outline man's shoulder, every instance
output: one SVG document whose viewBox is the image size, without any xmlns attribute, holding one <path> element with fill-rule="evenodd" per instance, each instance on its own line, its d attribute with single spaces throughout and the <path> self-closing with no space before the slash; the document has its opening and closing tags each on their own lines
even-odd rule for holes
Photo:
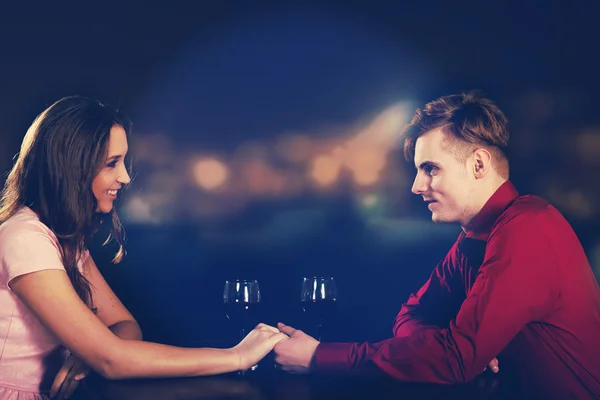
<svg viewBox="0 0 600 400">
<path fill-rule="evenodd" d="M 497 219 L 493 230 L 498 228 L 523 224 L 545 221 L 559 221 L 562 223 L 566 222 L 562 215 L 550 202 L 543 198 L 535 195 L 528 194 L 517 197 L 505 210 Z"/>
<path fill-rule="evenodd" d="M 512 202 L 505 212 L 511 214 L 511 213 L 521 215 L 521 214 L 528 215 L 534 215 L 545 212 L 552 206 L 547 200 L 541 197 L 534 195 L 527 194 L 519 196 Z"/>
</svg>

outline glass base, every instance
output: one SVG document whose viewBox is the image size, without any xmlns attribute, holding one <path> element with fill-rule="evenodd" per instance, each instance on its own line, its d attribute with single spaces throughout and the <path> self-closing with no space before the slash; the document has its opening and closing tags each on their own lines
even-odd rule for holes
<svg viewBox="0 0 600 400">
<path fill-rule="evenodd" d="M 237 375 L 240 376 L 245 376 L 254 372 L 257 370 L 258 370 L 258 364 L 255 364 L 255 365 L 246 370 L 241 370 L 237 371 Z"/>
</svg>

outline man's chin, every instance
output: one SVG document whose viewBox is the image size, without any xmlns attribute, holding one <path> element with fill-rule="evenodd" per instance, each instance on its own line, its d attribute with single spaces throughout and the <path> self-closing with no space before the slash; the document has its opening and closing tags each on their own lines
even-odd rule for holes
<svg viewBox="0 0 600 400">
<path fill-rule="evenodd" d="M 450 223 L 454 222 L 454 221 L 447 219 L 449 218 L 443 218 L 445 217 L 435 214 L 437 213 L 432 213 L 432 222 L 437 223 Z"/>
</svg>

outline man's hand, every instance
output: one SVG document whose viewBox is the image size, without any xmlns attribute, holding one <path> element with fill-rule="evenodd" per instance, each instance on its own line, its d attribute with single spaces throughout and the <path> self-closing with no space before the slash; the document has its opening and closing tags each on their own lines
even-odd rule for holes
<svg viewBox="0 0 600 400">
<path fill-rule="evenodd" d="M 233 348 L 239 358 L 239 370 L 247 370 L 253 366 L 269 353 L 278 342 L 289 339 L 286 335 L 282 333 L 276 328 L 266 324 L 260 323 L 250 332 L 246 336 L 240 343 Z"/>
<path fill-rule="evenodd" d="M 484 370 L 485 371 L 488 367 L 493 371 L 491 372 L 498 373 L 499 371 L 499 363 L 497 359 L 498 358 L 494 358 L 488 365 Z"/>
<path fill-rule="evenodd" d="M 61 368 L 55 378 L 50 391 L 50 397 L 55 398 L 60 400 L 69 398 L 74 392 L 82 379 L 86 377 L 90 371 L 90 367 L 86 365 L 83 361 L 71 353 L 65 360 Z"/>
<path fill-rule="evenodd" d="M 282 332 L 289 336 L 289 339 L 281 341 L 273 348 L 276 355 L 275 362 L 280 365 L 283 370 L 294 373 L 306 373 L 310 370 L 310 365 L 319 342 L 312 337 L 299 330 L 278 322 L 278 329 Z"/>
</svg>

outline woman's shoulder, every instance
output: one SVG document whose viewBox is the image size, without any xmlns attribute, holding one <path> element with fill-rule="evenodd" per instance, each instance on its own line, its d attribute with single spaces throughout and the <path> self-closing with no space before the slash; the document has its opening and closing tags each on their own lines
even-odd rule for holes
<svg viewBox="0 0 600 400">
<path fill-rule="evenodd" d="M 43 237 L 49 239 L 53 242 L 57 240 L 55 234 L 43 223 L 39 219 L 36 213 L 28 207 L 24 206 L 0 225 L 0 243 L 8 243 L 14 240 L 31 239 L 39 238 Z"/>
<path fill-rule="evenodd" d="M 0 280 L 7 283 L 17 276 L 45 269 L 64 269 L 61 259 L 61 249 L 57 237 L 46 225 L 42 223 L 34 212 L 27 208 L 22 208 L 0 225 Z"/>
</svg>

